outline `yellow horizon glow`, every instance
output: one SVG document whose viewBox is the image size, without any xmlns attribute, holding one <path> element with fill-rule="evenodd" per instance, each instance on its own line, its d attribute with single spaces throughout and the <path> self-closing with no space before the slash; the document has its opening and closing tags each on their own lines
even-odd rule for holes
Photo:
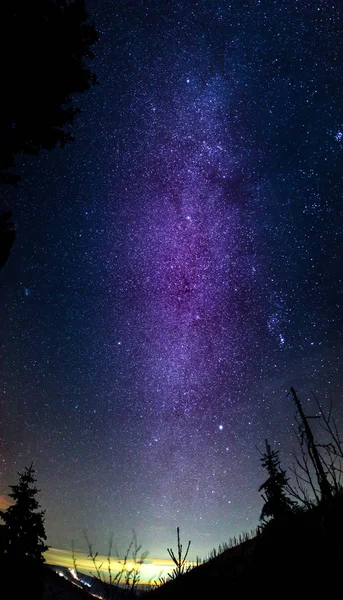
<svg viewBox="0 0 343 600">
<path fill-rule="evenodd" d="M 160 577 L 168 577 L 168 573 L 171 573 L 175 566 L 172 560 L 168 559 L 147 557 L 143 562 L 142 565 L 138 565 L 140 572 L 140 584 L 149 584 L 153 585 Z M 66 550 L 54 548 L 50 548 L 44 555 L 46 561 L 49 565 L 58 566 L 69 568 L 74 568 L 72 550 Z M 76 562 L 77 570 L 85 574 L 96 576 L 96 572 L 91 558 L 84 552 L 74 550 L 74 554 Z M 101 570 L 106 580 L 108 580 L 108 557 L 105 555 L 97 555 L 96 560 L 97 565 L 102 565 Z M 124 560 L 117 557 L 111 556 L 111 563 L 112 577 L 121 569 Z M 134 568 L 132 560 L 127 560 L 127 568 Z M 187 561 L 186 567 L 194 564 Z"/>
</svg>

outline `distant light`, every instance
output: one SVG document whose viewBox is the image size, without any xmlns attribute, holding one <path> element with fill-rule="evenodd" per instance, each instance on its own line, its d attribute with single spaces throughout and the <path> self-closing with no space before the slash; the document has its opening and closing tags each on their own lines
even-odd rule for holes
<svg viewBox="0 0 343 600">
<path fill-rule="evenodd" d="M 219 430 L 223 430 L 223 425 L 219 425 Z"/>
<path fill-rule="evenodd" d="M 69 568 L 69 571 L 73 578 L 77 580 L 79 579 L 76 571 L 75 568 Z"/>
</svg>

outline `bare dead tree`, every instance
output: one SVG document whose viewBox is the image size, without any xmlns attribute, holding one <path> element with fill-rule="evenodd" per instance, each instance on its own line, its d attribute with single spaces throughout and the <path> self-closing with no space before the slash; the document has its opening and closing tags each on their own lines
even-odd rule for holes
<svg viewBox="0 0 343 600">
<path fill-rule="evenodd" d="M 138 544 L 136 535 L 134 531 L 130 542 L 123 559 L 115 559 L 119 566 L 119 570 L 114 574 L 112 570 L 112 561 L 113 533 L 110 538 L 109 547 L 107 558 L 107 573 L 108 571 L 107 582 L 102 568 L 104 563 L 98 560 L 98 552 L 93 552 L 93 546 L 89 539 L 86 531 L 83 532 L 88 546 L 88 556 L 91 560 L 96 574 L 96 578 L 101 582 L 104 592 L 106 600 L 116 600 L 124 590 L 134 597 L 140 578 L 140 568 L 146 558 L 148 553 L 144 552 L 139 556 L 141 545 Z M 132 567 L 128 565 L 132 563 Z M 119 556 L 118 552 L 115 553 Z"/>
<path fill-rule="evenodd" d="M 322 450 L 322 460 L 330 481 L 331 486 L 334 492 L 337 493 L 342 489 L 343 474 L 342 465 L 342 461 L 339 456 L 336 455 L 334 449 L 332 448 L 332 444 L 324 444 L 320 446 Z"/>
<path fill-rule="evenodd" d="M 314 503 L 310 496 L 309 491 L 310 489 L 312 491 L 312 495 L 316 503 L 318 503 L 320 499 L 320 491 L 316 486 L 313 479 L 313 474 L 311 471 L 309 461 L 309 457 L 304 448 L 303 443 L 299 442 L 301 457 L 294 450 L 293 453 L 294 461 L 293 465 L 290 469 L 294 476 L 296 485 L 292 485 L 288 482 L 286 487 L 288 494 L 307 508 L 312 507 Z"/>
<path fill-rule="evenodd" d="M 145 552 L 141 553 L 142 546 L 138 544 L 137 537 L 135 531 L 133 531 L 132 539 L 126 552 L 124 561 L 125 567 L 125 586 L 127 591 L 132 595 L 134 595 L 138 585 L 140 581 L 140 570 L 141 566 L 149 553 Z M 128 567 L 127 562 L 131 553 L 131 558 L 130 560 L 133 564 L 131 568 Z"/>
<path fill-rule="evenodd" d="M 332 402 L 331 400 L 327 416 L 313 391 L 312 395 L 315 401 L 322 419 L 320 425 L 326 436 L 330 441 L 325 444 L 320 444 L 319 447 L 321 449 L 322 459 L 330 479 L 331 484 L 335 492 L 337 492 L 342 489 L 343 473 L 343 442 L 340 436 L 336 421 L 332 414 Z"/>
<path fill-rule="evenodd" d="M 93 552 L 93 546 L 88 537 L 86 530 L 84 532 L 84 536 L 86 540 L 88 548 L 88 556 L 91 560 L 96 574 L 96 578 L 102 583 L 103 589 L 107 600 L 113 600 L 113 596 L 111 594 L 111 588 L 107 589 L 105 578 L 102 569 L 103 563 L 97 560 L 98 556 L 98 552 Z M 111 541 L 110 544 L 111 547 Z"/>
<path fill-rule="evenodd" d="M 327 417 L 316 395 L 312 391 L 312 394 L 324 423 L 320 423 L 322 428 L 331 438 L 332 442 L 332 451 L 343 459 L 343 440 L 341 440 L 336 422 L 332 415 L 332 400 L 330 404 Z"/>
<path fill-rule="evenodd" d="M 332 487 L 329 481 L 328 476 L 323 459 L 319 451 L 319 446 L 315 441 L 312 430 L 309 424 L 309 418 L 314 418 L 305 415 L 300 401 L 294 388 L 292 386 L 290 390 L 294 400 L 300 420 L 300 424 L 298 430 L 298 437 L 302 454 L 302 461 L 296 458 L 297 464 L 301 471 L 307 475 L 307 482 L 311 487 L 317 502 L 318 496 L 311 474 L 309 466 L 309 460 L 314 471 L 320 494 L 320 499 L 325 500 L 332 496 Z M 301 482 L 301 477 L 298 472 L 298 478 Z M 306 484 L 306 478 L 302 481 Z M 307 452 L 307 457 L 304 461 L 304 459 Z M 306 445 L 306 454 L 304 447 Z"/>
</svg>

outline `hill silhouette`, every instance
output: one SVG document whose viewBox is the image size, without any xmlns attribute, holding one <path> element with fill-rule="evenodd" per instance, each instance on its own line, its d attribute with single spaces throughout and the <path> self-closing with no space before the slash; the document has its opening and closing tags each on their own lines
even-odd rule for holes
<svg viewBox="0 0 343 600">
<path fill-rule="evenodd" d="M 54 570 L 47 566 L 45 567 L 44 584 L 44 592 L 41 600 L 91 600 L 93 596 L 73 583 L 64 577 L 59 576 Z"/>
<path fill-rule="evenodd" d="M 327 597 L 333 596 L 338 584 L 337 575 L 341 569 L 343 554 L 343 491 L 308 510 L 299 511 L 269 523 L 253 538 L 225 551 L 174 580 L 170 581 L 147 595 L 145 599 L 166 600 L 177 600 L 203 598 L 255 597 L 274 598 Z"/>
</svg>

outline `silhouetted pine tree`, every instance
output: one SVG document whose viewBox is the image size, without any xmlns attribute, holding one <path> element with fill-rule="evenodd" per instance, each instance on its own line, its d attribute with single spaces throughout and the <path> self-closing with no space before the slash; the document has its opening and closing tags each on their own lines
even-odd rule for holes
<svg viewBox="0 0 343 600">
<path fill-rule="evenodd" d="M 266 450 L 261 459 L 262 466 L 267 470 L 269 476 L 259 489 L 265 502 L 262 509 L 260 518 L 263 522 L 267 519 L 273 519 L 281 517 L 291 512 L 295 507 L 295 503 L 287 496 L 285 491 L 288 481 L 286 475 L 286 471 L 282 470 L 280 466 L 279 452 L 272 450 L 268 440 L 265 440 Z"/>
<path fill-rule="evenodd" d="M 1 79 L 0 146 L 0 182 L 15 184 L 19 178 L 6 170 L 13 166 L 17 154 L 36 154 L 43 148 L 49 150 L 72 140 L 70 127 L 79 108 L 76 103 L 75 93 L 82 93 L 95 83 L 95 77 L 88 65 L 93 56 L 91 48 L 98 38 L 97 32 L 90 21 L 84 0 L 36 0 L 32 2 L 20 0 L 0 1 L 0 57 Z"/>
<path fill-rule="evenodd" d="M 14 559 L 30 557 L 38 561 L 44 562 L 43 554 L 48 548 L 44 541 L 46 537 L 44 525 L 44 517 L 45 511 L 39 511 L 40 505 L 35 497 L 39 491 L 35 485 L 36 480 L 34 476 L 35 472 L 32 463 L 30 467 L 26 467 L 24 473 L 19 473 L 19 484 L 10 486 L 12 492 L 8 495 L 14 500 L 14 504 L 8 507 L 6 511 L 0 511 L 0 516 L 4 522 L 6 529 L 5 554 Z"/>
<path fill-rule="evenodd" d="M 9 495 L 15 502 L 4 511 L 0 511 L 0 516 L 3 521 L 0 565 L 10 584 L 11 590 L 15 589 L 14 597 L 20 597 L 24 592 L 27 597 L 31 595 L 37 600 L 43 594 L 43 581 L 44 577 L 43 564 L 45 560 L 43 554 L 49 548 L 45 543 L 46 537 L 44 525 L 44 517 L 45 511 L 40 511 L 40 505 L 35 496 L 39 491 L 36 486 L 35 471 L 32 464 L 19 474 L 19 484 L 10 486 L 12 491 Z"/>
<path fill-rule="evenodd" d="M 51 150 L 58 145 L 63 146 L 73 140 L 72 125 L 76 114 L 80 112 L 77 95 L 87 90 L 96 83 L 96 78 L 88 66 L 93 57 L 92 47 L 98 39 L 98 34 L 90 20 L 86 7 L 85 0 L 5 0 L 0 3 L 0 63 L 1 85 L 0 136 L 0 183 L 15 185 L 19 182 L 20 176 L 12 171 L 18 155 L 26 154 L 37 155 L 42 149 Z M 14 229 L 3 231 L 3 219 L 0 225 L 0 269 L 8 259 L 15 234 Z M 1 209 L 2 214 L 6 216 L 7 212 Z"/>
</svg>

